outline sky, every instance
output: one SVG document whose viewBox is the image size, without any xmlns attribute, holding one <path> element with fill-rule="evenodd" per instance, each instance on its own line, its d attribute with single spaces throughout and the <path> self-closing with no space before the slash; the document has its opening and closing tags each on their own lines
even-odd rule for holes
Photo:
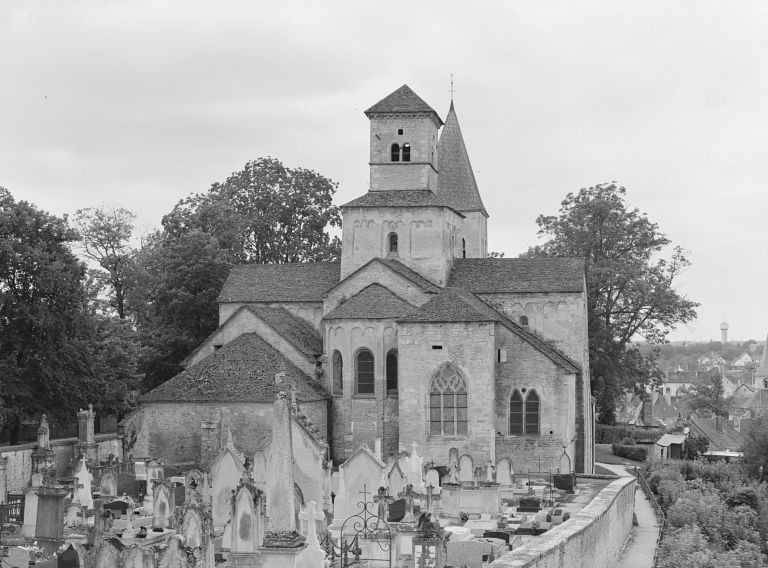
<svg viewBox="0 0 768 568">
<path fill-rule="evenodd" d="M 444 118 L 450 105 L 450 77 L 454 74 L 454 103 L 489 218 L 489 249 L 515 256 L 538 242 L 536 219 L 539 214 L 555 214 L 567 193 L 613 179 L 627 188 L 628 203 L 646 213 L 674 243 L 687 249 L 692 264 L 677 280 L 676 289 L 700 304 L 697 321 L 676 328 L 669 339 L 697 341 L 720 338 L 719 322 L 729 322 L 729 340 L 765 339 L 768 327 L 768 3 L 748 0 L 602 1 L 370 1 L 112 1 L 10 0 L 0 3 L 0 186 L 58 216 L 91 206 L 123 206 L 137 213 L 138 234 L 152 230 L 182 197 L 204 191 L 256 157 L 273 156 L 288 166 L 310 168 L 339 183 L 336 204 L 342 204 L 368 191 L 368 121 L 362 111 L 406 83 Z"/>
</svg>

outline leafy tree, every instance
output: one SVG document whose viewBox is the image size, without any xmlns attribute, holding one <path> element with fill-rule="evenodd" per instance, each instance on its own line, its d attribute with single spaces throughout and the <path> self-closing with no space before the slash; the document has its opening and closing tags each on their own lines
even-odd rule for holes
<svg viewBox="0 0 768 568">
<path fill-rule="evenodd" d="M 743 451 L 744 455 L 743 462 L 746 469 L 750 475 L 760 481 L 768 480 L 768 414 L 755 420 L 751 428 L 747 433 Z"/>
<path fill-rule="evenodd" d="M 701 414 L 710 414 L 716 416 L 728 417 L 728 405 L 724 395 L 724 390 L 721 377 L 718 373 L 713 373 L 690 387 L 690 392 L 684 397 L 687 404 L 691 409 Z"/>
<path fill-rule="evenodd" d="M 699 457 L 703 454 L 708 451 L 709 443 L 708 438 L 691 434 L 686 438 L 684 446 L 684 459 L 693 460 Z"/>
<path fill-rule="evenodd" d="M 661 375 L 654 364 L 629 345 L 630 340 L 640 336 L 653 345 L 662 343 L 671 329 L 677 324 L 691 321 L 696 315 L 696 303 L 677 293 L 673 287 L 674 279 L 689 263 L 682 249 L 674 246 L 668 259 L 658 257 L 672 243 L 647 216 L 636 208 L 630 208 L 625 200 L 626 189 L 612 182 L 569 193 L 563 201 L 558 215 L 538 216 L 539 235 L 548 239 L 545 243 L 529 250 L 524 256 L 548 256 L 583 257 L 587 259 L 587 275 L 590 357 L 593 393 L 596 397 L 601 423 L 614 422 L 615 403 L 623 388 L 656 381 Z"/>
<path fill-rule="evenodd" d="M 163 218 L 164 231 L 170 236 L 177 237 L 195 229 L 214 236 L 222 249 L 228 252 L 230 261 L 236 264 L 251 263 L 281 263 L 338 259 L 340 252 L 340 241 L 338 237 L 331 238 L 326 231 L 328 227 L 339 227 L 341 222 L 339 210 L 331 201 L 338 184 L 313 171 L 301 168 L 288 168 L 276 159 L 267 157 L 249 161 L 242 171 L 232 173 L 224 183 L 214 183 L 207 193 L 194 195 L 178 203 L 172 212 Z"/>
<path fill-rule="evenodd" d="M 85 256 L 98 264 L 106 273 L 102 278 L 107 281 L 113 292 L 112 303 L 120 319 L 125 319 L 126 315 L 125 299 L 126 295 L 126 284 L 133 266 L 132 252 L 129 245 L 135 214 L 123 208 L 108 209 L 92 207 L 78 210 L 75 214 L 75 224 L 81 236 Z"/>
<path fill-rule="evenodd" d="M 90 311 L 85 281 L 85 267 L 72 252 L 69 246 L 78 236 L 65 220 L 49 214 L 24 201 L 16 202 L 6 189 L 0 188 L 0 422 L 10 429 L 12 442 L 17 442 L 21 421 L 28 419 L 37 419 L 42 412 L 48 412 L 54 422 L 65 423 L 74 421 L 76 410 L 90 402 L 100 409 L 117 409 L 125 384 L 115 378 L 124 365 L 119 361 L 103 322 L 96 320 Z"/>
</svg>

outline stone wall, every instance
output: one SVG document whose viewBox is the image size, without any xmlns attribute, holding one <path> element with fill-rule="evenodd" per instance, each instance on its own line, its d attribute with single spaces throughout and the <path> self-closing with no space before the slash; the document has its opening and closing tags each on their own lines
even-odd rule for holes
<svg viewBox="0 0 768 568">
<path fill-rule="evenodd" d="M 177 403 L 154 402 L 141 404 L 138 410 L 124 421 L 127 439 L 131 439 L 135 433 L 135 441 L 127 451 L 135 458 L 152 458 L 162 460 L 169 464 L 200 464 L 202 456 L 215 456 L 226 443 L 226 427 L 231 425 L 233 440 L 236 448 L 250 457 L 258 450 L 262 450 L 269 445 L 271 439 L 272 417 L 272 404 L 251 402 L 235 403 L 197 403 L 193 402 Z M 301 408 L 323 437 L 327 437 L 327 400 L 301 404 Z M 214 425 L 210 432 L 205 433 L 214 436 L 208 451 L 201 426 L 205 420 Z"/>
<path fill-rule="evenodd" d="M 18 493 L 30 485 L 32 472 L 32 453 L 36 447 L 36 443 L 0 447 L 0 458 L 7 458 L 6 476 L 7 480 L 7 492 L 12 493 Z M 68 467 L 75 457 L 75 446 L 78 442 L 78 438 L 64 438 L 66 439 L 51 440 L 50 444 L 55 454 L 57 476 L 66 476 Z M 106 461 L 111 454 L 122 460 L 122 444 L 116 433 L 96 435 L 95 440 L 97 444 L 99 461 Z"/>
<path fill-rule="evenodd" d="M 633 518 L 636 480 L 631 476 L 614 481 L 599 493 L 583 510 L 575 515 L 567 522 L 556 527 L 518 548 L 505 554 L 491 564 L 492 568 L 581 568 L 585 566 L 592 568 L 610 568 L 614 566 L 631 530 Z"/>
</svg>

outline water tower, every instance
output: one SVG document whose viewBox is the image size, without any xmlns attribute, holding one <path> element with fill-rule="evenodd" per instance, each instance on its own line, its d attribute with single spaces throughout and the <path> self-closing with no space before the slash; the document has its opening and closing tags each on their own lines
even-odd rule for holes
<svg viewBox="0 0 768 568">
<path fill-rule="evenodd" d="M 721 333 L 721 339 L 722 343 L 727 343 L 728 339 L 727 338 L 729 326 L 730 325 L 726 322 L 722 322 L 719 327 L 720 327 Z"/>
</svg>

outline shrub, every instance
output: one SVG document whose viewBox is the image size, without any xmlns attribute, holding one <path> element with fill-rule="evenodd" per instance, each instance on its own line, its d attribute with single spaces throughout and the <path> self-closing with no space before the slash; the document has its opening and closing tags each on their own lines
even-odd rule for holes
<svg viewBox="0 0 768 568">
<path fill-rule="evenodd" d="M 612 446 L 612 451 L 614 455 L 637 461 L 645 461 L 647 458 L 647 449 L 644 447 L 636 445 L 627 445 L 614 443 Z"/>
<path fill-rule="evenodd" d="M 629 437 L 626 437 L 621 440 L 620 445 L 636 445 L 637 443 L 633 438 Z"/>
<path fill-rule="evenodd" d="M 595 424 L 595 443 L 611 444 L 616 443 L 626 438 L 630 438 L 638 442 L 654 442 L 660 438 L 663 432 L 655 428 L 651 429 L 623 426 L 618 425 L 614 426 L 602 424 Z"/>
</svg>

